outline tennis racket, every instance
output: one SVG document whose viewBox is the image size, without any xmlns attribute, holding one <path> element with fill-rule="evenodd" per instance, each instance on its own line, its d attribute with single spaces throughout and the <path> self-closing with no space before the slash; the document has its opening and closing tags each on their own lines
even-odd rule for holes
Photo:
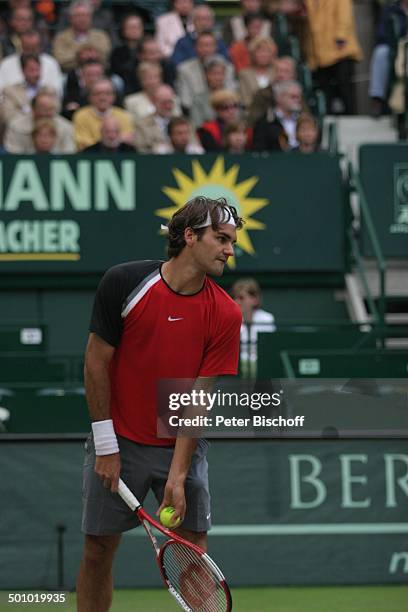
<svg viewBox="0 0 408 612">
<path fill-rule="evenodd" d="M 119 479 L 118 493 L 131 510 L 135 512 L 147 533 L 156 553 L 156 558 L 162 578 L 169 592 L 186 612 L 230 612 L 232 608 L 232 600 L 228 586 L 221 571 L 203 549 L 184 539 L 162 525 L 147 514 L 140 503 L 124 482 Z M 168 538 L 160 547 L 152 531 L 152 526 Z"/>
</svg>

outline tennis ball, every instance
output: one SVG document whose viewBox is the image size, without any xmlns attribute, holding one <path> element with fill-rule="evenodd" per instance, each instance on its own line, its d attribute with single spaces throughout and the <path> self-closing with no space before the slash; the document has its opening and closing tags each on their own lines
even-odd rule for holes
<svg viewBox="0 0 408 612">
<path fill-rule="evenodd" d="M 173 515 L 175 511 L 174 507 L 170 506 L 163 508 L 160 513 L 160 521 L 162 525 L 168 528 L 173 528 L 177 527 L 180 523 L 181 522 L 180 517 L 177 517 L 176 521 L 174 523 L 173 519 Z"/>
</svg>

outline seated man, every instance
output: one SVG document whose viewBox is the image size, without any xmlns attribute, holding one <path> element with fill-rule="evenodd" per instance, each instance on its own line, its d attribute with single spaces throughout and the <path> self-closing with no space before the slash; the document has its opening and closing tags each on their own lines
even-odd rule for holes
<svg viewBox="0 0 408 612">
<path fill-rule="evenodd" d="M 77 79 L 72 79 L 70 88 L 66 90 L 62 105 L 62 115 L 71 120 L 75 111 L 87 105 L 88 103 L 90 91 L 94 83 L 104 77 L 105 73 L 104 65 L 99 61 L 95 60 L 91 60 L 84 63 L 77 71 Z"/>
<path fill-rule="evenodd" d="M 73 120 L 75 139 L 77 150 L 79 151 L 99 141 L 101 136 L 101 127 L 103 118 L 109 116 L 115 117 L 118 121 L 121 127 L 121 141 L 133 145 L 134 133 L 133 123 L 129 113 L 123 109 L 114 105 L 115 95 L 114 88 L 110 79 L 102 78 L 95 82 L 91 88 L 89 98 L 89 104 L 75 112 L 73 116 Z"/>
<path fill-rule="evenodd" d="M 3 59 L 0 65 L 0 90 L 9 85 L 14 85 L 23 81 L 23 75 L 20 60 L 21 55 L 39 55 L 41 70 L 41 79 L 44 86 L 51 87 L 56 91 L 58 96 L 62 96 L 62 76 L 60 68 L 57 61 L 51 55 L 42 52 L 40 34 L 34 30 L 30 30 L 20 35 L 21 48 L 21 52 L 15 53 Z"/>
<path fill-rule="evenodd" d="M 247 278 L 236 281 L 232 287 L 232 296 L 241 309 L 243 317 L 243 322 L 241 326 L 241 362 L 248 362 L 256 363 L 257 357 L 257 334 L 263 332 L 272 332 L 276 331 L 274 316 L 270 313 L 260 308 L 262 298 L 260 286 L 255 279 Z"/>
<path fill-rule="evenodd" d="M 153 100 L 155 111 L 151 114 L 135 123 L 135 141 L 136 149 L 142 153 L 151 153 L 155 152 L 159 145 L 169 145 L 170 141 L 168 133 L 168 127 L 171 117 L 173 116 L 175 103 L 175 95 L 174 91 L 170 86 L 162 84 L 156 90 Z"/>
<path fill-rule="evenodd" d="M 111 50 L 111 42 L 108 36 L 104 31 L 92 28 L 92 10 L 89 3 L 84 0 L 75 0 L 71 3 L 69 11 L 70 27 L 56 34 L 53 43 L 53 54 L 60 65 L 62 70 L 66 72 L 76 67 L 76 54 L 79 47 L 86 43 L 92 44 L 99 50 L 103 62 L 106 63 Z"/>
<path fill-rule="evenodd" d="M 197 36 L 195 44 L 196 50 L 196 57 L 181 63 L 177 68 L 177 78 L 176 89 L 181 100 L 182 107 L 187 114 L 191 111 L 194 97 L 198 95 L 205 94 L 208 90 L 205 75 L 204 63 L 217 52 L 217 46 L 216 39 L 213 33 L 209 31 L 204 31 Z M 234 72 L 233 67 L 229 62 L 225 64 L 225 88 L 234 90 L 236 86 L 234 78 Z"/>
<path fill-rule="evenodd" d="M 74 145 L 72 124 L 62 117 L 57 114 L 58 104 L 58 100 L 54 92 L 47 89 L 39 91 L 32 101 L 32 108 L 29 114 L 17 116 L 10 122 L 6 129 L 4 144 L 5 148 L 9 153 L 22 154 L 30 154 L 34 152 L 34 147 L 32 137 L 32 133 L 34 125 L 39 119 L 52 119 L 55 125 L 57 134 L 55 144 L 55 148 L 60 153 L 72 153 L 76 150 Z"/>
<path fill-rule="evenodd" d="M 107 116 L 102 119 L 101 128 L 101 138 L 99 141 L 92 145 L 83 149 L 83 153 L 102 153 L 106 154 L 121 153 L 135 153 L 135 147 L 121 140 L 121 127 L 119 122 L 114 116 Z"/>
<path fill-rule="evenodd" d="M 31 113 L 31 101 L 44 85 L 41 79 L 41 69 L 39 57 L 35 55 L 22 55 L 20 61 L 23 74 L 23 78 L 21 82 L 16 84 L 5 87 L 3 91 L 3 115 L 4 119 L 8 124 L 16 115 L 27 114 Z"/>
<path fill-rule="evenodd" d="M 275 102 L 274 106 L 270 106 L 264 116 L 259 119 L 254 125 L 253 144 L 253 150 L 260 151 L 283 151 L 297 147 L 298 143 L 296 136 L 296 128 L 298 116 L 302 109 L 302 89 L 299 83 L 295 81 L 284 81 L 273 86 L 273 91 Z"/>
<path fill-rule="evenodd" d="M 194 29 L 192 32 L 188 32 L 184 37 L 180 38 L 176 44 L 173 55 L 171 57 L 171 61 L 176 65 L 193 58 L 197 56 L 196 41 L 197 37 L 203 32 L 214 32 L 215 19 L 213 10 L 207 4 L 201 4 L 194 8 L 192 17 Z M 222 39 L 216 39 L 216 49 L 214 52 L 222 55 L 227 59 L 229 59 L 227 47 Z"/>
<path fill-rule="evenodd" d="M 189 121 L 184 117 L 173 117 L 169 122 L 168 127 L 169 143 L 158 144 L 154 149 L 154 153 L 161 154 L 179 153 L 184 154 L 200 154 L 204 153 L 204 149 L 201 146 L 193 137 Z"/>
</svg>

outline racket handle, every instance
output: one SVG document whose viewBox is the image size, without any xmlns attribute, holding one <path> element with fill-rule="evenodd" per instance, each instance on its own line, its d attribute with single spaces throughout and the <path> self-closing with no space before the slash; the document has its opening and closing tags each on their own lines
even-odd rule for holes
<svg viewBox="0 0 408 612">
<path fill-rule="evenodd" d="M 118 488 L 118 493 L 123 500 L 133 512 L 141 506 L 137 499 L 123 481 L 122 479 L 119 479 Z"/>
</svg>

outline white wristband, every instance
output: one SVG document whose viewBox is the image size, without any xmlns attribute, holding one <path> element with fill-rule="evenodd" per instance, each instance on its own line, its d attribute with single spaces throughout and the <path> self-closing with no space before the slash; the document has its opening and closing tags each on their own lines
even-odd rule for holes
<svg viewBox="0 0 408 612">
<path fill-rule="evenodd" d="M 92 428 L 95 447 L 95 451 L 97 456 L 119 453 L 119 449 L 117 440 L 113 426 L 113 421 L 110 419 L 107 420 L 92 422 Z"/>
</svg>

